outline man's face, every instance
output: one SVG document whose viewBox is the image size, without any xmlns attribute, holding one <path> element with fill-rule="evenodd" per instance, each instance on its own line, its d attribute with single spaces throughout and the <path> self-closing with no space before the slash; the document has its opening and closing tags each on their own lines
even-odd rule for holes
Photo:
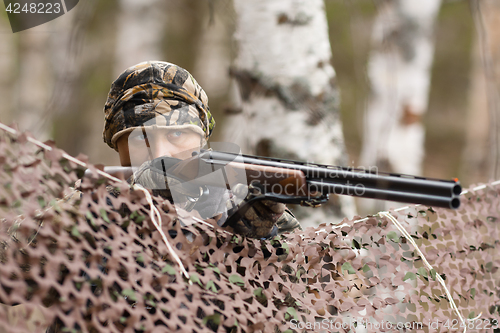
<svg viewBox="0 0 500 333">
<path fill-rule="evenodd" d="M 180 159 L 186 159 L 192 156 L 192 151 L 200 151 L 202 139 L 199 134 L 187 128 L 183 129 L 153 128 L 149 127 L 144 127 L 136 129 L 129 133 L 122 135 L 116 142 L 117 147 L 120 157 L 120 162 L 122 166 L 140 166 L 143 162 L 164 156 L 169 157 L 174 157 Z"/>
</svg>

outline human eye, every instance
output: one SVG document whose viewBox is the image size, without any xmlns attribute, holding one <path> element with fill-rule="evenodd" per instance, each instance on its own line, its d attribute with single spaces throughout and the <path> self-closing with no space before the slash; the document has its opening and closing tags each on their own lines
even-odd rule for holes
<svg viewBox="0 0 500 333">
<path fill-rule="evenodd" d="M 151 135 L 147 135 L 146 133 L 135 133 L 137 134 L 130 135 L 129 138 L 129 142 L 132 143 L 136 144 L 140 144 L 144 142 L 148 143 L 148 141 L 152 139 Z"/>
<path fill-rule="evenodd" d="M 143 134 L 136 134 L 138 135 L 131 136 L 131 138 L 130 139 L 134 141 L 144 141 L 146 138 L 147 137 Z"/>
<path fill-rule="evenodd" d="M 168 138 L 171 140 L 177 140 L 181 138 L 185 133 L 184 131 L 180 130 L 176 131 L 173 131 L 169 133 L 168 134 Z"/>
</svg>

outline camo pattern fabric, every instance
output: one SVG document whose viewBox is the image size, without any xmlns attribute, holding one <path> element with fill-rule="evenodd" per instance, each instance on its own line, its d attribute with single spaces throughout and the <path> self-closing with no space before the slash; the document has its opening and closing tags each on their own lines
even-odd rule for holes
<svg viewBox="0 0 500 333">
<path fill-rule="evenodd" d="M 208 98 L 205 92 L 190 73 L 177 65 L 166 62 L 154 61 L 147 61 L 134 66 L 127 69 L 113 82 L 104 108 L 105 122 L 103 137 L 105 142 L 113 149 L 117 149 L 115 143 L 118 137 L 126 132 L 143 125 L 148 126 L 166 127 L 179 126 L 188 127 L 200 133 L 205 139 L 209 138 L 216 123 L 209 110 Z"/>
<path fill-rule="evenodd" d="M 175 214 L 172 204 L 158 196 L 149 201 L 144 192 L 130 187 L 128 183 L 85 178 L 80 187 L 83 195 L 68 200 L 69 187 L 84 171 L 64 158 L 60 150 L 40 151 L 27 141 L 25 136 L 0 135 L 0 302 L 0 332 L 60 332 L 116 333 L 121 332 L 187 332 L 194 333 L 217 332 L 344 332 L 498 332 L 500 316 L 500 181 L 471 188 L 461 196 L 462 205 L 459 210 L 439 209 L 415 205 L 374 216 L 345 219 L 341 225 L 326 224 L 264 240 L 243 237 L 221 228 L 212 220 L 201 221 L 195 216 Z M 106 186 L 116 187 L 118 196 L 109 195 Z M 155 215 L 162 225 L 153 224 Z"/>
<path fill-rule="evenodd" d="M 283 215 L 281 215 L 276 224 L 277 224 L 278 230 L 278 234 L 293 232 L 295 230 L 302 230 L 300 223 L 289 209 L 286 209 Z"/>
</svg>

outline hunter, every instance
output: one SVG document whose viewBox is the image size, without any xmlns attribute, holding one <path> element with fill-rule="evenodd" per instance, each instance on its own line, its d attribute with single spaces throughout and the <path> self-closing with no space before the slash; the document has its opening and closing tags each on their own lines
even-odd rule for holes
<svg viewBox="0 0 500 333">
<path fill-rule="evenodd" d="M 141 165 L 129 181 L 153 190 L 154 194 L 173 201 L 165 179 L 152 172 L 147 172 L 155 159 L 169 157 L 183 160 L 192 156 L 193 152 L 198 151 L 206 144 L 215 126 L 215 120 L 210 112 L 206 93 L 189 72 L 173 63 L 157 61 L 149 61 L 138 64 L 127 69 L 113 82 L 104 108 L 105 120 L 103 136 L 105 142 L 119 154 L 121 166 Z M 234 232 L 253 238 L 269 238 L 281 233 L 290 232 L 301 226 L 284 204 L 264 200 L 256 202 L 233 227 Z M 247 194 L 246 199 L 258 192 L 256 187 L 243 185 L 246 191 L 231 191 L 221 188 L 210 188 L 210 195 L 206 198 L 200 197 L 190 209 L 194 209 L 202 216 L 213 217 L 221 227 L 234 207 L 234 197 L 243 193 Z M 162 189 L 155 190 L 153 184 L 163 183 Z"/>
</svg>

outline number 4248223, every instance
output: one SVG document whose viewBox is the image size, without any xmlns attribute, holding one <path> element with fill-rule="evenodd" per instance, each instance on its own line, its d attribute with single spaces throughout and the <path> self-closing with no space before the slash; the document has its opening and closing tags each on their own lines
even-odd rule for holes
<svg viewBox="0 0 500 333">
<path fill-rule="evenodd" d="M 61 3 L 32 3 L 26 3 L 21 7 L 21 3 L 9 3 L 6 9 L 7 12 L 12 14 L 29 13 L 36 14 L 34 13 L 41 14 L 57 14 L 61 12 Z"/>
<path fill-rule="evenodd" d="M 448 320 L 444 323 L 443 327 L 450 329 L 455 329 L 462 328 L 466 327 L 470 329 L 486 329 L 497 328 L 499 323 L 496 319 L 491 320 L 487 319 L 479 319 L 473 320 L 467 319 L 465 325 L 463 322 L 459 322 L 456 318 L 452 320 Z"/>
</svg>

